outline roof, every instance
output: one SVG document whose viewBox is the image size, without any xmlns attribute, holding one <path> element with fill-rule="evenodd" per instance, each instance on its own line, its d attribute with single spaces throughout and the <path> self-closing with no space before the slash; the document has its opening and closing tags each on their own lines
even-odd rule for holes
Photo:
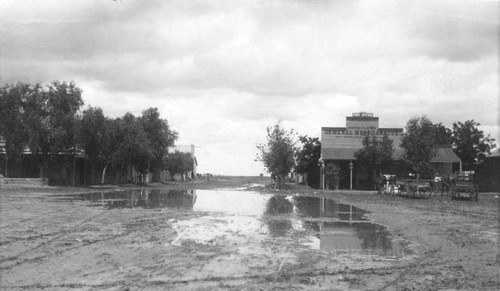
<svg viewBox="0 0 500 291">
<path fill-rule="evenodd" d="M 328 148 L 323 147 L 321 151 L 322 158 L 325 160 L 354 160 L 356 159 L 354 155 L 360 148 Z M 437 151 L 436 156 L 430 161 L 436 163 L 441 163 L 460 162 L 460 160 L 451 148 L 439 148 Z M 394 160 L 401 160 L 404 150 L 398 147 L 399 148 L 395 148 L 392 158 Z"/>
<path fill-rule="evenodd" d="M 432 163 L 444 163 L 457 162 L 457 163 L 461 162 L 460 158 L 453 152 L 452 148 L 438 148 L 436 154 L 431 160 Z"/>
</svg>

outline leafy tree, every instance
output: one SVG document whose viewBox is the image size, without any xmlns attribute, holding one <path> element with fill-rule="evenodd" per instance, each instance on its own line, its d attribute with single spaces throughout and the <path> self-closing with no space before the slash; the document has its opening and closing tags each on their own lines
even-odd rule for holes
<svg viewBox="0 0 500 291">
<path fill-rule="evenodd" d="M 276 182 L 275 187 L 278 189 L 282 189 L 285 184 L 285 178 L 292 170 L 295 164 L 295 151 L 296 153 L 294 135 L 293 130 L 287 131 L 281 127 L 279 123 L 274 126 L 267 128 L 267 144 L 258 144 L 257 148 L 259 151 L 257 155 L 257 160 L 263 162 L 267 170 Z"/>
<path fill-rule="evenodd" d="M 119 144 L 113 156 L 113 163 L 123 168 L 129 165 L 135 167 L 141 176 L 147 173 L 149 168 L 150 163 L 153 157 L 153 152 L 150 144 L 145 132 L 138 119 L 132 113 L 126 113 L 123 118 L 118 120 Z"/>
<path fill-rule="evenodd" d="M 170 173 L 173 179 L 173 175 L 188 172 L 193 170 L 193 165 L 194 161 L 190 153 L 186 153 L 180 152 L 176 150 L 174 153 L 169 153 L 166 157 L 164 162 L 166 166 L 166 168 Z"/>
<path fill-rule="evenodd" d="M 99 158 L 103 165 L 102 173 L 101 178 L 101 184 L 104 184 L 105 180 L 106 172 L 109 166 L 113 164 L 114 161 L 119 161 L 120 159 L 117 152 L 119 147 L 121 146 L 122 137 L 120 127 L 120 119 L 115 119 L 105 118 L 104 123 L 101 142 L 102 142 L 102 146 L 99 154 Z"/>
<path fill-rule="evenodd" d="M 424 175 L 430 176 L 434 171 L 430 161 L 436 154 L 437 148 L 443 144 L 439 144 L 447 140 L 440 135 L 443 129 L 440 124 L 437 125 L 432 123 L 427 117 L 424 116 L 420 118 L 413 118 L 408 121 L 406 128 L 406 132 L 403 136 L 401 146 L 404 150 L 402 158 L 404 162 L 408 165 L 413 172 Z"/>
<path fill-rule="evenodd" d="M 99 155 L 101 151 L 103 144 L 103 140 L 105 124 L 105 118 L 101 108 L 90 107 L 82 112 L 82 117 L 80 123 L 78 138 L 79 142 L 82 144 L 86 154 L 91 162 L 95 162 L 99 160 Z"/>
<path fill-rule="evenodd" d="M 72 82 L 68 83 L 55 81 L 44 87 L 38 84 L 33 85 L 21 83 L 6 85 L 0 88 L 0 137 L 3 141 L 1 150 L 5 152 L 5 174 L 7 175 L 9 157 L 16 156 L 28 147 L 39 166 L 40 172 L 40 177 L 46 177 L 44 170 L 49 168 L 51 158 L 62 152 L 71 152 L 76 153 L 77 146 L 83 147 L 92 164 L 92 170 L 95 164 L 102 163 L 102 183 L 104 180 L 106 171 L 109 166 L 120 168 L 131 166 L 135 167 L 141 174 L 146 174 L 149 170 L 158 171 L 163 167 L 162 163 L 167 153 L 168 147 L 173 145 L 177 137 L 177 133 L 169 128 L 167 120 L 161 119 L 157 108 L 151 108 L 143 112 L 141 117 L 137 118 L 131 114 L 126 114 L 123 118 L 111 119 L 105 117 L 101 109 L 90 107 L 80 114 L 80 107 L 84 104 L 81 97 L 82 91 Z"/>
<path fill-rule="evenodd" d="M 118 146 L 117 139 L 117 132 L 116 127 L 113 128 L 111 124 L 112 120 L 105 117 L 101 108 L 95 107 L 90 107 L 83 111 L 79 129 L 78 139 L 90 161 L 92 174 L 94 171 L 95 165 L 98 164 L 103 163 L 101 184 L 103 184 L 107 168 L 112 160 L 112 155 Z"/>
<path fill-rule="evenodd" d="M 445 127 L 442 123 L 437 123 L 439 124 L 433 124 L 434 130 L 434 141 L 437 146 L 441 146 L 448 147 L 453 144 L 452 143 L 452 133 L 451 129 Z"/>
<path fill-rule="evenodd" d="M 355 157 L 359 162 L 367 165 L 371 169 L 372 177 L 373 178 L 380 174 L 381 168 L 392 160 L 392 156 L 394 151 L 393 146 L 393 141 L 389 139 L 387 135 L 384 135 L 381 139 L 374 135 L 367 135 L 363 137 L 362 144 L 362 148 L 355 153 Z"/>
<path fill-rule="evenodd" d="M 76 154 L 77 140 L 77 134 L 79 123 L 79 119 L 78 112 L 83 103 L 81 96 L 82 91 L 72 82 L 68 83 L 64 82 L 55 81 L 47 86 L 45 93 L 47 97 L 48 122 L 49 126 L 49 134 L 48 138 L 50 151 L 53 157 L 61 152 L 68 152 L 71 150 Z M 75 185 L 75 174 L 76 156 L 73 154 L 73 185 Z"/>
<path fill-rule="evenodd" d="M 8 162 L 10 158 L 22 153 L 28 139 L 26 126 L 24 124 L 25 111 L 23 103 L 35 92 L 34 87 L 28 84 L 18 83 L 15 85 L 6 85 L 0 89 L 0 137 L 2 137 L 4 142 L 3 151 L 5 151 L 5 164 L 4 175 L 8 178 Z"/>
<path fill-rule="evenodd" d="M 300 136 L 299 140 L 301 143 L 301 148 L 297 151 L 296 161 L 297 159 L 296 172 L 300 174 L 305 174 L 306 180 L 306 184 L 310 186 L 319 187 L 319 181 L 320 169 L 319 160 L 321 156 L 321 143 L 318 137 L 314 138 L 306 136 Z"/>
<path fill-rule="evenodd" d="M 38 165 L 39 171 L 39 177 L 46 177 L 44 170 L 47 168 L 48 156 L 50 152 L 50 141 L 49 137 L 50 129 L 49 124 L 48 97 L 44 88 L 38 84 L 32 86 L 31 91 L 23 100 L 23 106 L 24 110 L 23 115 L 23 123 L 25 127 L 27 136 L 27 145 L 35 161 Z"/>
<path fill-rule="evenodd" d="M 157 108 L 150 108 L 143 112 L 140 121 L 144 129 L 145 134 L 151 146 L 153 157 L 151 164 L 151 170 L 153 174 L 153 181 L 159 181 L 160 177 L 160 172 L 163 168 L 163 161 L 168 152 L 168 147 L 173 146 L 175 141 L 177 138 L 177 133 L 170 130 L 167 120 L 161 119 Z"/>
<path fill-rule="evenodd" d="M 478 123 L 473 120 L 469 120 L 464 123 L 460 122 L 453 123 L 452 138 L 454 152 L 459 156 L 462 161 L 465 170 L 474 170 L 476 165 L 480 164 L 484 159 L 496 146 L 493 138 L 490 138 L 490 135 L 484 137 L 483 131 L 479 130 L 480 123 Z"/>
<path fill-rule="evenodd" d="M 46 91 L 49 129 L 49 139 L 50 143 L 49 146 L 52 154 L 56 154 L 62 151 L 65 151 L 75 146 L 76 142 L 77 120 L 77 114 L 83 103 L 81 96 L 82 91 L 72 82 L 68 83 L 64 82 L 55 81 L 48 85 Z"/>
</svg>

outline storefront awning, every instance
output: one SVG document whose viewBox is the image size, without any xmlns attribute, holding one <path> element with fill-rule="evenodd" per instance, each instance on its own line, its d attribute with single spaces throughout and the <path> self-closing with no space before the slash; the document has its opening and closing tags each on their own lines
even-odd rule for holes
<svg viewBox="0 0 500 291">
<path fill-rule="evenodd" d="M 322 148 L 322 156 L 323 160 L 354 160 L 356 159 L 355 154 L 360 148 Z M 394 160 L 400 160 L 403 153 L 403 149 L 399 148 L 396 148 L 393 153 L 392 158 Z"/>
<path fill-rule="evenodd" d="M 355 159 L 354 153 L 360 149 L 358 148 L 321 148 L 321 153 L 323 160 L 355 160 L 356 158 Z"/>
<path fill-rule="evenodd" d="M 360 148 L 322 148 L 321 152 L 323 160 L 356 160 L 355 154 Z M 431 162 L 436 163 L 459 163 L 460 159 L 458 157 L 451 148 L 439 148 L 436 153 L 435 157 L 431 159 Z M 398 147 L 394 151 L 392 158 L 394 160 L 401 160 L 404 150 Z"/>
</svg>

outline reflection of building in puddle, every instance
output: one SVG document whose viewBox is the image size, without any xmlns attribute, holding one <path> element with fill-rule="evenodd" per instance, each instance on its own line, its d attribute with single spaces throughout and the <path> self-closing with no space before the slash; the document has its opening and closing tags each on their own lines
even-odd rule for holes
<svg viewBox="0 0 500 291">
<path fill-rule="evenodd" d="M 316 233 L 316 235 L 312 236 L 308 245 L 313 248 L 331 251 L 361 251 L 381 255 L 402 255 L 404 249 L 400 246 L 392 243 L 390 234 L 385 227 L 380 225 L 369 222 L 364 216 L 368 212 L 350 205 L 338 203 L 330 199 L 310 197 L 295 197 L 295 201 L 296 211 L 298 215 L 304 217 L 302 227 Z"/>
<path fill-rule="evenodd" d="M 367 220 L 364 216 L 368 211 L 346 204 L 339 203 L 331 199 L 313 197 L 297 196 L 294 199 L 295 211 L 299 217 L 303 217 L 322 218 L 320 217 L 335 218 L 341 220 Z"/>
</svg>

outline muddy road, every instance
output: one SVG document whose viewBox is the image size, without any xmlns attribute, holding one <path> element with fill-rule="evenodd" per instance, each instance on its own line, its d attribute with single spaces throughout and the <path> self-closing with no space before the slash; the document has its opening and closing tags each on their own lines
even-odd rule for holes
<svg viewBox="0 0 500 291">
<path fill-rule="evenodd" d="M 233 178 L 143 187 L 75 188 L 42 186 L 0 185 L 0 290 L 9 290 L 224 290 L 499 290 L 499 193 L 481 193 L 478 201 L 452 201 L 449 197 L 433 196 L 428 200 L 376 195 L 372 192 L 342 192 L 318 191 L 295 185 L 285 191 L 276 191 L 262 186 L 270 181 L 262 178 Z"/>
</svg>

